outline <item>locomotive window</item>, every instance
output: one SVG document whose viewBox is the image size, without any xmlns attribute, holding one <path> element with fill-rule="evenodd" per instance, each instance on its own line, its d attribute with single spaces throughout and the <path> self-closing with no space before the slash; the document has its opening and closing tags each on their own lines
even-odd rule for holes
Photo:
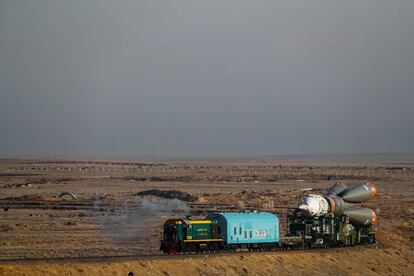
<svg viewBox="0 0 414 276">
<path fill-rule="evenodd" d="M 234 235 L 238 234 L 237 233 L 237 229 L 238 228 L 234 227 Z"/>
<path fill-rule="evenodd" d="M 242 227 L 240 227 L 239 230 L 239 235 L 242 235 Z"/>
<path fill-rule="evenodd" d="M 246 240 L 247 238 L 247 231 L 244 231 L 244 236 Z"/>
<path fill-rule="evenodd" d="M 250 233 L 250 239 L 252 239 L 252 231 L 250 231 L 249 235 Z"/>
</svg>

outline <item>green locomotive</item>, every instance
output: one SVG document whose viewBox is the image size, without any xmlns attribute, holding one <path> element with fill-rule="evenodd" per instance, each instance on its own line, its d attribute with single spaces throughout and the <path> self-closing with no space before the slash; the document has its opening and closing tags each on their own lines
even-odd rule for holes
<svg viewBox="0 0 414 276">
<path fill-rule="evenodd" d="M 170 219 L 165 222 L 164 227 L 164 234 L 160 249 L 165 253 L 192 252 L 203 250 L 210 250 L 219 249 L 223 240 L 220 235 L 217 221 L 207 220 L 209 219 L 201 220 L 193 220 L 189 216 L 184 219 Z"/>
</svg>

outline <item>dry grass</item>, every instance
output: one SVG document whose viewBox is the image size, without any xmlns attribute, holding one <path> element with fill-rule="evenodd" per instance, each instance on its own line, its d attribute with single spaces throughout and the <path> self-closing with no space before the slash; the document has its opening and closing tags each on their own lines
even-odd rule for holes
<svg viewBox="0 0 414 276">
<path fill-rule="evenodd" d="M 289 209 L 296 207 L 297 199 L 305 188 L 326 189 L 338 180 L 351 185 L 373 179 L 379 191 L 379 196 L 367 205 L 379 212 L 380 248 L 352 248 L 319 253 L 305 253 L 290 252 L 202 258 L 163 260 L 124 261 L 110 264 L 104 263 L 29 264 L 0 265 L 0 274 L 5 275 L 88 275 L 103 274 L 126 275 L 128 271 L 134 271 L 136 275 L 195 275 L 199 274 L 224 275 L 257 274 L 261 275 L 278 274 L 374 274 L 409 275 L 413 272 L 414 224 L 414 166 L 406 165 L 360 164 L 356 165 L 342 164 L 302 163 L 267 161 L 241 161 L 165 162 L 161 163 L 145 162 L 122 162 L 32 161 L 11 160 L 0 162 L 0 237 L 1 259 L 53 257 L 74 257 L 158 253 L 162 221 L 172 214 L 158 213 L 145 220 L 145 224 L 126 224 L 122 211 L 127 204 L 127 215 L 137 209 L 144 198 L 132 195 L 138 192 L 151 189 L 171 189 L 184 191 L 197 196 L 199 200 L 188 205 L 193 216 L 204 216 L 208 211 L 249 209 L 268 210 L 279 214 L 284 231 L 284 216 Z M 62 191 L 73 191 L 79 198 L 55 197 Z M 108 223 L 116 230 L 128 228 L 120 234 L 116 231 L 108 231 Z"/>
</svg>

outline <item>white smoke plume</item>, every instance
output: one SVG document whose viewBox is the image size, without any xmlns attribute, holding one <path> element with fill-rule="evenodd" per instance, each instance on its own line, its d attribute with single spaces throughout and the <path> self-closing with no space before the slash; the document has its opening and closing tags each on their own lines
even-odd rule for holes
<svg viewBox="0 0 414 276">
<path fill-rule="evenodd" d="M 167 218 L 183 216 L 189 213 L 189 208 L 185 202 L 177 199 L 153 199 L 151 200 L 145 199 L 137 205 L 135 204 L 128 204 L 128 202 L 123 202 L 121 206 L 117 209 L 115 211 L 114 215 L 109 216 L 101 216 L 95 210 L 101 210 L 100 206 L 101 202 L 97 198 L 94 204 L 94 214 L 100 218 L 104 230 L 108 235 L 117 237 L 121 236 L 135 238 L 148 236 L 155 227 L 160 227 Z"/>
</svg>

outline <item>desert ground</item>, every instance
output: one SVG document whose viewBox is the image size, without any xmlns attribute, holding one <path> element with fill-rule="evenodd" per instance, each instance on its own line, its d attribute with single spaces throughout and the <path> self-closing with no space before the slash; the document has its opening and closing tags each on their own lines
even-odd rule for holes
<svg viewBox="0 0 414 276">
<path fill-rule="evenodd" d="M 127 275 L 131 270 L 136 275 L 268 275 L 272 274 L 291 275 L 301 274 L 312 275 L 316 273 L 328 275 L 411 275 L 414 268 L 414 162 L 392 161 L 306 161 L 270 159 L 172 160 L 117 161 L 109 160 L 16 159 L 0 159 L 0 275 Z M 333 185 L 337 180 L 350 186 L 371 180 L 377 186 L 378 196 L 365 205 L 375 210 L 378 215 L 378 246 L 333 249 L 315 252 L 296 251 L 282 252 L 240 253 L 225 255 L 202 255 L 165 257 L 158 251 L 163 221 L 168 218 L 187 215 L 200 218 L 213 211 L 229 211 L 258 210 L 274 212 L 280 217 L 282 235 L 286 230 L 286 213 L 296 207 L 299 197 L 305 193 L 321 193 Z"/>
</svg>

